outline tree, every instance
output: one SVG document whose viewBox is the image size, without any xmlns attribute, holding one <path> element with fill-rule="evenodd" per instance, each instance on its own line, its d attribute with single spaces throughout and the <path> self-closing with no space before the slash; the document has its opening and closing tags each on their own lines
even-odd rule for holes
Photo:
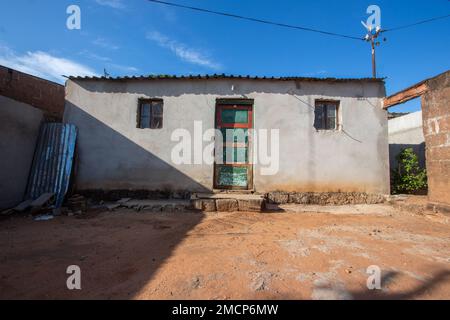
<svg viewBox="0 0 450 320">
<path fill-rule="evenodd" d="M 427 188 L 427 180 L 426 169 L 420 168 L 417 155 L 414 152 L 412 148 L 406 148 L 401 151 L 396 157 L 397 163 L 398 165 L 396 169 L 392 171 L 392 193 L 413 193 L 417 191 L 422 190 Z"/>
</svg>

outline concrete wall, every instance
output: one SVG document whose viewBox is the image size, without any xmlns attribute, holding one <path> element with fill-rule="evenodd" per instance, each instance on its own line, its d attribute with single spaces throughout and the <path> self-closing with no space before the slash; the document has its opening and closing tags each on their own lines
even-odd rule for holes
<svg viewBox="0 0 450 320">
<path fill-rule="evenodd" d="M 33 158 L 36 143 L 38 136 L 40 125 L 43 119 L 43 111 L 28 105 L 3 96 L 0 96 L 0 179 L 0 210 L 14 206 L 22 201 L 26 190 L 27 182 Z"/>
<path fill-rule="evenodd" d="M 0 131 L 0 209 L 13 206 L 22 200 L 25 192 L 28 177 L 31 167 L 33 156 L 41 122 L 46 121 L 58 121 L 62 119 L 65 101 L 65 89 L 62 85 L 2 66 L 0 66 L 0 118 L 1 122 Z"/>
<path fill-rule="evenodd" d="M 389 151 L 390 165 L 391 169 L 396 168 L 398 164 L 395 158 L 404 148 L 413 148 L 419 159 L 419 163 L 422 168 L 425 167 L 425 141 L 423 133 L 422 118 L 422 112 L 419 111 L 388 120 L 389 146 Z"/>
<path fill-rule="evenodd" d="M 427 81 L 428 89 L 427 93 L 422 96 L 422 104 L 424 132 L 427 149 L 426 150 L 426 160 L 428 179 L 428 193 L 429 201 L 433 203 L 442 204 L 450 210 L 450 106 L 450 70 L 446 73 Z"/>
<path fill-rule="evenodd" d="M 66 106 L 64 121 L 75 124 L 79 129 L 79 159 L 77 183 L 78 189 L 181 189 L 203 191 L 211 190 L 213 186 L 213 164 L 174 165 L 171 160 L 171 150 L 177 143 L 171 141 L 171 133 L 178 128 L 184 128 L 193 133 L 195 120 L 202 121 L 203 129 L 214 128 L 215 103 L 217 98 L 240 98 L 245 97 L 254 99 L 254 129 L 280 129 L 280 159 L 279 172 L 274 176 L 261 176 L 261 164 L 254 165 L 254 188 L 259 192 L 279 190 L 288 191 L 349 191 L 375 193 L 389 193 L 389 176 L 387 114 L 382 108 L 381 99 L 385 94 L 383 82 L 351 82 L 246 80 L 242 79 L 178 80 L 157 80 L 98 81 L 92 80 L 68 80 L 66 87 Z M 157 130 L 136 128 L 136 117 L 138 98 L 155 97 L 164 98 L 164 112 L 163 129 Z M 315 99 L 321 98 L 340 100 L 339 118 L 342 125 L 337 131 L 317 131 L 313 128 Z"/>
</svg>

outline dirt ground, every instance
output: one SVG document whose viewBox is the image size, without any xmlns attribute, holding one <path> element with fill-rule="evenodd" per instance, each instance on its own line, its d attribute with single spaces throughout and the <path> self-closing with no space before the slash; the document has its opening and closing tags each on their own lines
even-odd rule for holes
<svg viewBox="0 0 450 320">
<path fill-rule="evenodd" d="M 421 214 L 402 211 L 388 204 L 329 207 L 285 205 L 284 212 L 264 213 L 249 213 L 243 212 L 206 214 L 193 212 L 167 213 L 136 212 L 125 209 L 109 212 L 92 211 L 82 217 L 61 216 L 49 221 L 35 221 L 30 217 L 14 217 L 0 221 L 0 299 L 7 299 L 297 299 L 450 299 L 450 222 L 448 216 L 433 213 Z M 81 269 L 81 290 L 68 290 L 66 286 L 66 267 L 77 264 Z M 380 290 L 367 290 L 367 269 L 370 265 L 380 266 L 382 282 Z"/>
</svg>

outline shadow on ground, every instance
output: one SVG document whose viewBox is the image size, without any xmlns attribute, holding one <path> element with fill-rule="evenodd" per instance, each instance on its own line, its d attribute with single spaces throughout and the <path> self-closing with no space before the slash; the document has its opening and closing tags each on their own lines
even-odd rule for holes
<svg viewBox="0 0 450 320">
<path fill-rule="evenodd" d="M 2 221 L 0 225 L 0 295 L 0 299 L 21 298 L 37 298 L 42 299 L 65 298 L 132 298 L 153 278 L 159 267 L 167 261 L 177 246 L 186 236 L 204 218 L 201 213 L 182 214 L 157 217 L 157 221 L 142 218 L 132 212 L 130 218 L 125 220 L 114 219 L 114 213 L 106 214 L 98 219 L 76 219 L 72 217 L 61 217 L 42 223 L 28 220 L 29 218 L 13 218 L 14 221 Z M 79 188 L 103 189 L 108 190 L 118 189 L 179 190 L 207 192 L 207 188 L 184 173 L 180 167 L 176 167 L 145 149 L 128 137 L 115 130 L 77 106 L 68 102 L 66 107 L 78 128 L 79 166 L 76 183 Z M 77 265 L 81 267 L 82 279 L 82 291 L 69 291 L 66 286 L 66 270 L 69 265 Z M 144 138 L 150 140 L 159 138 L 157 133 L 146 129 Z M 51 227 L 59 224 L 65 224 L 64 232 Z M 15 230 L 12 236 L 11 229 Z"/>
<path fill-rule="evenodd" d="M 74 217 L 59 217 L 50 221 L 36 222 L 24 217 L 14 218 L 0 223 L 0 238 L 4 241 L 0 242 L 0 288 L 0 299 L 132 299 L 152 280 L 159 268 L 169 260 L 173 252 L 188 234 L 204 217 L 203 213 L 196 212 L 167 214 L 143 213 L 136 213 L 130 210 L 97 214 L 94 219 L 78 219 Z M 66 284 L 67 279 L 66 268 L 71 265 L 78 265 L 81 269 L 81 290 L 68 290 Z M 8 239 L 7 235 L 14 233 L 14 239 Z M 34 239 L 32 243 L 26 238 Z"/>
</svg>

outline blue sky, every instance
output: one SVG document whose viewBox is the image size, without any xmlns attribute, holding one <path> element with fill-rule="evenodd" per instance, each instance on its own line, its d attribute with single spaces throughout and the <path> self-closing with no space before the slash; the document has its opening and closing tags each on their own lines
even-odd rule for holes
<svg viewBox="0 0 450 320">
<path fill-rule="evenodd" d="M 16 0 L 0 2 L 0 63 L 55 81 L 63 82 L 62 74 L 101 75 L 105 67 L 110 75 L 157 74 L 192 74 L 219 73 L 248 75 L 335 77 L 371 77 L 370 47 L 368 43 L 260 24 L 164 6 L 143 0 Z M 350 1 L 242 0 L 169 0 L 177 3 L 325 30 L 357 36 L 365 36 L 360 20 L 367 20 L 366 7 L 375 3 L 381 7 L 382 28 L 389 28 L 450 13 L 450 0 L 412 1 L 374 1 L 354 0 Z M 378 75 L 386 79 L 388 94 L 450 69 L 450 18 L 386 34 L 387 41 L 378 46 Z M 67 6 L 75 4 L 81 7 L 81 30 L 66 29 Z M 390 111 L 412 111 L 421 108 L 416 100 Z"/>
</svg>

